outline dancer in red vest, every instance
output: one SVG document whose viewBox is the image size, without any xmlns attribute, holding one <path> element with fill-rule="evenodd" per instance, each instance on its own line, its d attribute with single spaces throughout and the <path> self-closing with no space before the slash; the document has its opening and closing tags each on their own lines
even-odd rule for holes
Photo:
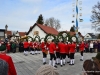
<svg viewBox="0 0 100 75">
<path fill-rule="evenodd" d="M 70 49 L 69 51 L 70 55 L 70 64 L 68 65 L 74 65 L 74 60 L 75 48 L 76 47 L 74 42 L 73 42 L 69 45 Z"/>
<path fill-rule="evenodd" d="M 34 43 L 34 49 L 36 56 L 37 54 L 37 50 L 38 44 L 36 40 Z"/>
<path fill-rule="evenodd" d="M 47 55 L 48 49 L 46 43 L 47 42 L 42 42 L 41 45 L 41 47 L 43 55 L 43 63 L 45 66 L 46 62 Z"/>
<path fill-rule="evenodd" d="M 28 55 L 29 43 L 25 40 L 24 44 L 23 42 L 24 48 L 24 55 L 27 56 Z"/>
<path fill-rule="evenodd" d="M 85 47 L 85 45 L 83 41 L 79 44 L 80 54 L 81 52 L 81 57 L 80 61 L 83 61 L 83 54 Z"/>
<path fill-rule="evenodd" d="M 51 62 L 53 61 L 53 66 L 56 67 L 57 67 L 55 64 L 56 60 L 55 51 L 56 49 L 55 44 L 53 39 L 49 46 L 50 59 L 49 64 L 50 65 L 52 65 Z"/>
<path fill-rule="evenodd" d="M 30 54 L 34 55 L 33 44 L 33 42 L 31 40 L 29 43 L 29 47 L 31 51 Z"/>
<path fill-rule="evenodd" d="M 60 59 L 61 63 L 60 61 L 61 68 L 64 64 L 65 65 L 66 52 L 65 46 L 66 47 L 64 43 L 64 41 L 62 41 L 59 46 L 60 50 Z"/>
</svg>

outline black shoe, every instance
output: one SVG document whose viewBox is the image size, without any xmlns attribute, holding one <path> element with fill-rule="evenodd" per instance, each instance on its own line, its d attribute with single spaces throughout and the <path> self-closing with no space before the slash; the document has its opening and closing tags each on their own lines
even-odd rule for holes
<svg viewBox="0 0 100 75">
<path fill-rule="evenodd" d="M 80 61 L 83 61 L 81 58 Z"/>
<path fill-rule="evenodd" d="M 61 65 L 60 65 L 61 67 L 63 66 Z"/>
<path fill-rule="evenodd" d="M 69 63 L 71 62 L 66 62 Z"/>
<path fill-rule="evenodd" d="M 68 64 L 71 65 L 73 64 Z"/>
<path fill-rule="evenodd" d="M 63 65 L 65 65 L 64 63 Z"/>
<path fill-rule="evenodd" d="M 74 65 L 73 63 L 72 65 Z"/>
<path fill-rule="evenodd" d="M 47 63 L 45 62 L 42 64 L 45 65 Z"/>
<path fill-rule="evenodd" d="M 54 67 L 57 68 L 56 64 Z"/>
</svg>

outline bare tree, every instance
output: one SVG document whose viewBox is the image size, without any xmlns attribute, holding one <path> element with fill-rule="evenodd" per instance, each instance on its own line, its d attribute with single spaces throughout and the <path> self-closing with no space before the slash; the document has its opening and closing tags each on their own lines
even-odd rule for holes
<svg viewBox="0 0 100 75">
<path fill-rule="evenodd" d="M 92 28 L 95 28 L 95 31 L 100 31 L 100 2 L 97 3 L 97 4 L 93 6 L 92 14 L 90 22 L 91 20 L 92 23 Z"/>
<path fill-rule="evenodd" d="M 45 20 L 45 25 L 52 27 L 58 30 L 61 28 L 60 21 L 59 20 L 54 18 L 55 17 L 51 17 L 51 18 Z"/>
</svg>

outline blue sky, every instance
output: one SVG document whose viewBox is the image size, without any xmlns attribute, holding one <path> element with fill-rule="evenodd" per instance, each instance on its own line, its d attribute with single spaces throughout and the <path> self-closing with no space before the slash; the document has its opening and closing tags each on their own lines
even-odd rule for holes
<svg viewBox="0 0 100 75">
<path fill-rule="evenodd" d="M 61 29 L 59 30 L 67 30 L 69 31 L 71 26 L 76 25 L 71 23 L 72 20 L 74 20 L 76 19 L 72 17 L 73 11 L 72 13 L 73 6 L 72 8 L 72 3 L 76 1 L 74 0 L 0 0 L 0 29 L 4 29 L 6 24 L 8 25 L 8 30 L 21 31 L 26 31 L 26 33 L 29 29 L 31 25 L 32 26 L 36 21 L 39 15 L 42 14 L 45 20 L 46 19 L 52 17 L 53 17 L 60 20 L 61 25 Z M 84 21 L 80 23 L 79 24 L 79 31 L 84 35 L 89 32 L 94 32 L 93 28 L 92 30 L 91 28 L 91 24 L 90 19 L 92 8 L 99 0 L 80 0 L 78 1 L 82 1 L 82 5 L 78 6 L 81 7 L 82 7 L 82 17 L 81 17 Z"/>
</svg>

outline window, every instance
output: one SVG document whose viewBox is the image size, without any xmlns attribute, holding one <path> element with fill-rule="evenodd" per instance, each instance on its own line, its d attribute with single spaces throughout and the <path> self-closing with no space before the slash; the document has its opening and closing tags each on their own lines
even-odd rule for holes
<svg viewBox="0 0 100 75">
<path fill-rule="evenodd" d="M 34 31 L 34 35 L 39 35 L 39 32 L 38 31 Z"/>
<path fill-rule="evenodd" d="M 88 35 L 87 37 L 89 37 Z"/>
</svg>

